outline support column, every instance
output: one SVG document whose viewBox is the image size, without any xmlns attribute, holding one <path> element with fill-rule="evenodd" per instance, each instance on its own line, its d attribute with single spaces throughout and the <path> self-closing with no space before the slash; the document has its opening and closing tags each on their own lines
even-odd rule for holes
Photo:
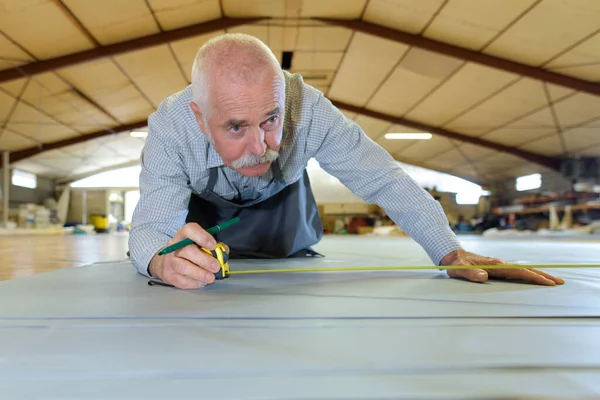
<svg viewBox="0 0 600 400">
<path fill-rule="evenodd" d="M 86 225 L 87 223 L 87 192 L 88 191 L 84 190 L 82 192 L 82 225 Z"/>
<path fill-rule="evenodd" d="M 3 214 L 3 227 L 6 228 L 8 227 L 9 208 L 9 194 L 10 180 L 9 161 L 10 153 L 7 151 L 3 151 L 3 186 L 2 190 L 3 208 L 2 206 Z"/>
</svg>

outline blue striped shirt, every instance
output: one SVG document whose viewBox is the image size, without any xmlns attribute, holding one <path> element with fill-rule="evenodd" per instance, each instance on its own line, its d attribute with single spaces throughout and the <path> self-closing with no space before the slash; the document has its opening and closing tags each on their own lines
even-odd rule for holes
<svg viewBox="0 0 600 400">
<path fill-rule="evenodd" d="M 290 185 L 301 178 L 309 160 L 314 157 L 323 169 L 337 178 L 355 194 L 371 204 L 378 204 L 399 227 L 421 245 L 435 265 L 439 265 L 443 256 L 461 247 L 451 228 L 441 206 L 434 198 L 405 173 L 388 152 L 369 138 L 356 123 L 345 116 L 319 91 L 304 83 L 301 75 L 286 73 L 286 97 L 285 114 L 279 162 L 285 181 Z M 132 218 L 129 245 L 132 264 L 143 275 L 148 275 L 147 268 L 151 259 L 175 234 L 185 223 L 191 193 L 201 193 L 207 184 L 210 169 L 217 168 L 219 176 L 214 192 L 226 199 L 240 198 L 244 200 L 254 199 L 267 190 L 272 177 L 272 171 L 261 177 L 246 177 L 226 167 L 221 158 L 202 133 L 189 104 L 192 99 L 192 90 L 190 86 L 165 99 L 148 120 L 148 135 L 141 156 L 141 172 L 139 180 L 140 198 Z"/>
</svg>

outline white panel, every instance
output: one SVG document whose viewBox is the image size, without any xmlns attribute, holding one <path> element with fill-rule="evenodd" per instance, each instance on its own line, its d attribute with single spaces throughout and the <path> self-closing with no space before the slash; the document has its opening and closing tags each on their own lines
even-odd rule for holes
<svg viewBox="0 0 600 400">
<path fill-rule="evenodd" d="M 383 133 L 385 133 L 386 128 L 387 128 L 391 125 L 389 122 L 378 119 L 373 118 L 366 116 L 360 115 L 354 120 L 368 136 L 375 140 Z"/>
<path fill-rule="evenodd" d="M 39 159 L 41 164 L 42 163 L 51 167 L 58 170 L 65 171 L 64 175 L 66 175 L 73 170 L 75 170 L 82 165 L 82 160 L 78 158 L 72 157 L 63 157 L 65 158 L 47 159 L 42 159 L 44 160 Z M 44 153 L 40 154 L 43 155 Z M 38 158 L 35 159 L 38 160 Z"/>
<path fill-rule="evenodd" d="M 4 122 L 8 119 L 8 115 L 17 100 L 13 97 L 0 91 L 0 124 Z"/>
<path fill-rule="evenodd" d="M 297 41 L 298 31 L 298 27 L 267 26 L 267 37 L 268 41 L 266 43 L 270 48 L 273 52 L 289 51 L 293 51 L 295 47 Z"/>
<path fill-rule="evenodd" d="M 114 59 L 127 73 L 136 84 L 150 99 L 157 106 L 167 97 L 178 91 L 184 89 L 188 84 L 181 75 L 179 68 L 167 45 L 163 45 L 115 57 Z"/>
<path fill-rule="evenodd" d="M 568 152 L 571 152 L 583 150 L 587 147 L 593 147 L 600 143 L 600 127 L 598 122 L 593 122 L 591 124 L 563 132 L 563 136 Z"/>
<path fill-rule="evenodd" d="M 489 148 L 476 145 L 468 143 L 461 143 L 463 144 L 458 144 L 458 148 L 471 160 L 477 159 L 488 156 L 492 155 L 496 151 Z"/>
<path fill-rule="evenodd" d="M 512 85 L 495 96 L 479 105 L 473 109 L 450 123 L 446 125 L 451 130 L 482 133 L 528 113 L 547 104 L 547 99 L 541 82 L 527 78 L 523 78 L 513 85 Z"/>
<path fill-rule="evenodd" d="M 340 67 L 329 93 L 329 97 L 356 105 L 363 106 L 391 69 L 399 60 L 408 46 L 361 33 L 356 33 Z"/>
<path fill-rule="evenodd" d="M 585 93 L 578 92 L 576 95 L 554 104 L 554 108 L 558 116 L 558 119 L 563 129 L 574 125 L 583 123 L 600 116 L 600 97 Z"/>
<path fill-rule="evenodd" d="M 16 134 L 12 132 L 7 129 L 2 130 L 4 131 L 0 131 L 0 150 L 4 151 L 7 150 L 13 151 L 38 145 L 33 139 L 20 135 Z"/>
<path fill-rule="evenodd" d="M 55 161 L 57 160 L 77 158 L 81 162 L 81 157 L 75 157 L 71 154 L 67 153 L 61 149 L 52 150 L 46 151 L 37 155 L 32 158 L 33 160 L 47 163 L 51 161 Z"/>
<path fill-rule="evenodd" d="M 421 0 L 417 1 L 411 0 L 397 0 L 393 1 L 385 0 L 370 0 L 363 18 L 366 21 L 403 31 L 417 34 L 422 30 L 443 4 L 445 0 Z"/>
<path fill-rule="evenodd" d="M 221 14 L 219 0 L 148 0 L 159 22 L 164 30 L 171 30 L 176 28 L 200 23 L 211 20 L 220 18 Z"/>
<path fill-rule="evenodd" d="M 448 170 L 452 168 L 457 166 L 462 165 L 466 162 L 468 162 L 459 151 L 455 148 L 454 148 L 444 153 L 437 155 L 433 158 L 426 160 L 428 164 L 441 169 Z"/>
<path fill-rule="evenodd" d="M 95 156 L 90 157 L 86 158 L 86 162 L 103 168 L 121 164 L 130 161 L 128 158 L 120 156 L 103 157 Z"/>
<path fill-rule="evenodd" d="M 540 3 L 486 49 L 485 52 L 499 57 L 517 61 L 527 64 L 538 66 L 542 65 L 565 49 L 598 29 L 598 21 L 600 21 L 600 3 L 596 0 L 545 0 Z"/>
<path fill-rule="evenodd" d="M 19 79 L 13 80 L 2 84 L 0 85 L 0 89 L 2 89 L 8 92 L 17 98 L 23 89 L 28 79 L 29 78 L 21 78 Z M 0 90 L 0 95 L 2 94 L 2 90 Z M 0 107 L 0 111 L 3 108 L 1 107 Z M 0 112 L 1 115 L 1 111 Z"/>
<path fill-rule="evenodd" d="M 589 64 L 600 64 L 600 33 L 598 33 L 549 63 L 548 63 L 547 68 L 551 69 Z"/>
<path fill-rule="evenodd" d="M 0 34 L 0 69 L 7 69 L 33 61 L 31 57 L 3 35 Z"/>
<path fill-rule="evenodd" d="M 41 164 L 36 162 L 31 159 L 26 159 L 13 164 L 14 168 L 18 169 L 38 175 L 43 176 L 47 176 L 51 175 L 54 176 L 60 173 L 56 170 L 46 165 Z"/>
<path fill-rule="evenodd" d="M 343 55 L 343 52 L 295 52 L 293 56 L 292 65 L 292 70 L 336 70 L 338 67 Z"/>
<path fill-rule="evenodd" d="M 88 0 L 62 0 L 64 3 L 75 15 L 91 33 L 94 38 L 103 45 L 110 44 L 126 40 L 158 33 L 159 29 L 147 5 L 144 0 L 104 0 L 96 2 L 91 2 Z"/>
<path fill-rule="evenodd" d="M 511 22 L 533 4 L 536 0 L 450 0 L 444 7 L 424 33 L 425 37 L 470 49 L 479 50 L 490 40 L 500 32 Z"/>
<path fill-rule="evenodd" d="M 433 157 L 441 154 L 454 148 L 453 144 L 446 138 L 438 136 L 434 136 L 431 140 L 419 140 L 415 144 L 400 152 L 403 157 L 407 157 L 415 160 L 428 161 Z"/>
<path fill-rule="evenodd" d="M 45 142 L 58 140 L 79 135 L 76 131 L 41 113 L 35 109 L 21 102 L 15 110 L 8 126 L 11 130 L 29 136 L 34 139 Z"/>
<path fill-rule="evenodd" d="M 454 75 L 441 87 L 430 95 L 426 99 L 407 115 L 408 119 L 424 122 L 433 125 L 440 126 L 469 107 L 510 83 L 517 80 L 518 76 L 495 69 L 468 62 L 459 72 Z"/>
<path fill-rule="evenodd" d="M 497 152 L 495 154 L 481 158 L 482 159 L 473 160 L 476 167 L 484 172 L 492 172 L 496 171 L 510 168 L 521 165 L 526 163 L 525 159 L 505 153 Z"/>
<path fill-rule="evenodd" d="M 286 17 L 285 1 L 277 0 L 254 0 L 250 1 L 246 0 L 221 0 L 222 5 L 225 16 L 230 17 Z"/>
<path fill-rule="evenodd" d="M 590 81 L 600 81 L 600 62 L 591 64 L 577 67 L 562 67 L 551 70 L 556 73 L 570 76 Z"/>
<path fill-rule="evenodd" d="M 395 70 L 377 92 L 367 107 L 378 111 L 396 116 L 402 116 L 418 101 L 439 84 L 445 78 L 463 64 L 461 60 L 418 49 L 411 48 Z"/>
<path fill-rule="evenodd" d="M 99 60 L 59 70 L 59 74 L 117 118 L 122 123 L 137 121 L 148 116 L 154 109 L 129 80 L 120 70 L 113 60 Z"/>
<path fill-rule="evenodd" d="M 81 157 L 85 158 L 94 157 L 110 157 L 117 156 L 116 152 L 110 148 L 103 146 L 96 141 L 86 141 L 63 149 L 64 152 L 72 155 L 76 157 Z"/>
<path fill-rule="evenodd" d="M 360 17 L 367 0 L 302 0 L 301 15 L 303 17 L 321 17 L 347 19 L 356 19 Z"/>
<path fill-rule="evenodd" d="M 4 33 L 39 59 L 45 59 L 86 50 L 93 48 L 93 44 L 86 38 L 70 20 L 68 16 L 52 1 L 38 1 L 34 2 L 18 1 L 12 1 L 0 7 L 4 9 L 0 10 L 0 26 Z M 7 47 L 7 51 L 12 51 Z"/>
<path fill-rule="evenodd" d="M 138 159 L 145 143 L 145 140 L 138 138 L 134 138 L 129 135 L 129 133 L 123 133 L 116 136 L 111 136 L 99 139 L 99 141 L 104 147 L 112 149 L 120 155 L 130 159 Z"/>
<path fill-rule="evenodd" d="M 454 175 L 458 175 L 474 179 L 480 179 L 480 173 L 476 168 L 469 164 L 465 164 L 460 166 L 451 168 L 447 170 L 447 173 Z"/>
<path fill-rule="evenodd" d="M 557 131 L 549 108 L 545 108 L 541 110 L 483 136 L 484 139 L 508 145 L 516 145 L 533 140 Z"/>
<path fill-rule="evenodd" d="M 344 52 L 352 35 L 352 31 L 348 29 L 339 27 L 302 27 L 298 29 L 298 37 L 296 47 L 296 51 L 317 51 L 340 52 Z"/>
<path fill-rule="evenodd" d="M 575 90 L 561 86 L 549 83 L 544 83 L 548 91 L 551 101 L 555 102 L 565 98 L 565 97 L 569 96 L 575 92 Z"/>
<path fill-rule="evenodd" d="M 564 153 L 562 144 L 561 143 L 559 135 L 555 134 L 551 135 L 538 140 L 533 141 L 519 147 L 524 150 L 531 151 L 531 152 L 541 154 L 549 156 L 559 156 Z"/>
<path fill-rule="evenodd" d="M 588 156 L 593 156 L 600 157 L 600 142 L 598 142 L 591 146 L 586 146 L 585 148 L 579 149 L 581 150 L 571 152 L 571 154 L 575 155 Z"/>
</svg>

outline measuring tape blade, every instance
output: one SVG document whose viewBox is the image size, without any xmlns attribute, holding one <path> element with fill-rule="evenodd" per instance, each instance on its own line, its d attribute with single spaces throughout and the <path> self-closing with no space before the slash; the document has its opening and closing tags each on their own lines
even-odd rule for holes
<svg viewBox="0 0 600 400">
<path fill-rule="evenodd" d="M 330 267 L 296 268 L 274 269 L 246 270 L 229 271 L 231 275 L 282 273 L 317 272 L 377 271 L 406 270 L 428 270 L 433 269 L 437 270 L 444 269 L 521 269 L 525 268 L 546 269 L 584 268 L 600 268 L 600 264 L 554 264 L 532 265 L 500 265 L 460 266 L 375 266 L 353 267 Z"/>
</svg>

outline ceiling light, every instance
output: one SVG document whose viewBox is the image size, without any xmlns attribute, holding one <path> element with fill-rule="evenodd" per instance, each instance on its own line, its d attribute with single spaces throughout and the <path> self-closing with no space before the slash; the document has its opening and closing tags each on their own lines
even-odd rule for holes
<svg viewBox="0 0 600 400">
<path fill-rule="evenodd" d="M 429 133 L 389 133 L 385 134 L 385 139 L 393 139 L 414 140 L 424 140 L 431 139 L 432 135 Z"/>
<path fill-rule="evenodd" d="M 130 131 L 130 136 L 136 138 L 146 138 L 148 134 L 148 132 L 136 131 L 132 131 L 131 133 Z"/>
</svg>

